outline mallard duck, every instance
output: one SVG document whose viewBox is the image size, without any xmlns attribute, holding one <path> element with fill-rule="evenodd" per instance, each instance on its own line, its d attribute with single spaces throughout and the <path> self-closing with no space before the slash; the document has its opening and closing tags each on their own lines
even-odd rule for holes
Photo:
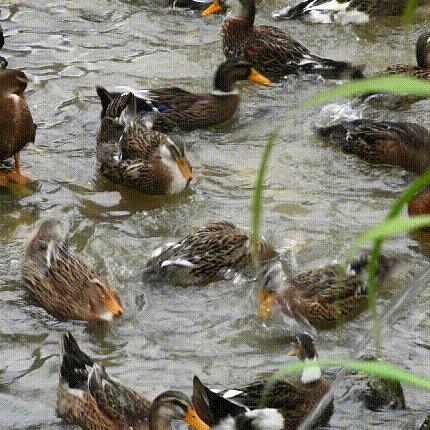
<svg viewBox="0 0 430 430">
<path fill-rule="evenodd" d="M 248 62 L 271 80 L 279 80 L 286 75 L 300 72 L 318 74 L 326 78 L 331 79 L 357 78 L 363 76 L 362 67 L 354 67 L 350 63 L 323 58 L 313 54 L 305 47 L 278 28 L 270 26 L 255 26 L 255 0 L 214 0 L 212 5 L 204 11 L 202 15 L 207 15 L 221 11 L 224 6 L 231 5 L 233 10 L 224 20 L 221 32 L 224 53 L 227 58 L 239 57 Z"/>
<path fill-rule="evenodd" d="M 236 59 L 231 59 L 219 65 L 215 77 L 213 90 L 209 93 L 192 93 L 176 87 L 150 90 L 131 91 L 137 98 L 137 111 L 141 116 L 146 117 L 148 113 L 152 113 L 151 122 L 152 129 L 165 132 L 170 131 L 176 127 L 183 130 L 191 130 L 199 128 L 204 128 L 223 123 L 232 117 L 238 107 L 240 98 L 234 87 L 236 82 L 242 80 L 250 80 L 268 86 L 271 82 L 254 69 L 249 63 Z M 126 87 L 126 91 L 110 93 L 104 90 L 103 98 L 99 92 L 102 105 L 102 117 L 113 98 L 124 92 L 130 92 Z"/>
<path fill-rule="evenodd" d="M 424 189 L 417 193 L 415 197 L 409 202 L 408 207 L 408 213 L 410 216 L 423 215 L 430 215 L 430 184 L 424 188 Z M 430 232 L 430 227 L 426 227 L 421 230 L 425 231 Z"/>
<path fill-rule="evenodd" d="M 117 380 L 108 376 L 103 367 L 96 363 L 82 351 L 71 333 L 66 333 L 62 339 L 62 357 L 59 386 L 57 392 L 57 414 L 67 422 L 75 424 L 86 430 L 124 430 L 128 429 L 143 430 L 170 430 L 172 421 L 176 419 L 184 421 L 196 430 L 209 430 L 208 426 L 199 418 L 188 397 L 179 391 L 167 391 L 155 398 L 152 403 L 142 395 L 124 385 Z"/>
<path fill-rule="evenodd" d="M 347 268 L 340 264 L 329 264 L 297 275 L 284 284 L 284 275 L 281 263 L 277 261 L 267 263 L 263 268 L 261 274 L 262 289 L 259 294 L 259 316 L 263 318 L 267 317 L 275 305 L 285 314 L 320 329 L 330 329 L 354 318 L 366 308 L 368 303 L 366 276 L 368 260 L 367 252 L 363 252 L 357 258 L 353 259 Z M 396 263 L 396 259 L 382 256 L 379 261 L 378 283 L 382 282 Z"/>
<path fill-rule="evenodd" d="M 149 129 L 137 119 L 137 102 L 135 96 L 131 93 L 126 93 L 113 99 L 101 118 L 101 126 L 97 138 L 97 159 L 100 164 L 101 173 L 114 182 L 135 188 L 147 194 L 157 195 L 178 193 L 184 191 L 189 185 L 193 178 L 191 166 L 187 158 L 184 143 L 175 142 L 165 134 Z M 103 88 L 98 87 L 97 91 L 102 99 L 111 95 Z"/>
<path fill-rule="evenodd" d="M 334 22 L 344 24 L 363 24 L 368 22 L 372 17 L 402 15 L 406 4 L 408 0 L 304 0 L 293 6 L 288 6 L 273 14 L 274 18 L 300 19 L 307 22 L 318 23 L 332 23 Z"/>
<path fill-rule="evenodd" d="M 406 74 L 421 79 L 430 80 L 430 32 L 426 32 L 421 34 L 417 40 L 416 45 L 416 56 L 417 66 L 399 64 L 387 68 L 384 74 Z"/>
<path fill-rule="evenodd" d="M 387 164 L 399 166 L 409 171 L 422 173 L 430 167 L 430 131 L 420 125 L 413 123 L 383 121 L 379 122 L 371 120 L 360 119 L 346 122 L 331 126 L 319 128 L 317 131 L 320 136 L 332 144 L 340 145 L 344 151 L 356 154 L 367 161 L 378 164 Z"/>
<path fill-rule="evenodd" d="M 25 184 L 31 180 L 21 172 L 20 161 L 20 151 L 29 143 L 35 140 L 36 127 L 26 101 L 25 96 L 25 90 L 27 86 L 28 80 L 26 76 L 22 71 L 13 69 L 0 68 L 0 161 L 3 161 L 13 156 L 15 160 L 15 166 L 13 170 L 9 172 L 0 172 L 0 185 L 7 185 L 9 181 Z"/>
<path fill-rule="evenodd" d="M 41 306 L 49 313 L 59 318 L 91 321 L 110 320 L 123 314 L 123 308 L 118 293 L 113 289 L 106 277 L 102 276 L 84 262 L 69 249 L 68 238 L 63 239 L 59 231 L 57 222 L 53 220 L 45 220 L 33 232 L 26 250 L 22 270 L 22 285 L 26 292 Z"/>
<path fill-rule="evenodd" d="M 262 397 L 268 379 L 259 380 L 244 387 L 217 393 L 211 392 L 196 376 L 194 379 L 192 399 L 198 414 L 206 419 L 213 428 L 225 428 L 229 430 L 245 428 L 260 430 L 284 429 L 289 430 L 296 429 L 308 414 L 312 412 L 325 396 L 329 395 L 329 400 L 316 420 L 320 424 L 327 424 L 333 412 L 333 399 L 329 382 L 321 376 L 321 371 L 318 366 L 305 368 L 300 379 L 284 380 L 277 381 L 271 388 L 265 403 L 266 409 L 260 409 Z M 293 349 L 289 352 L 290 356 L 297 356 L 304 361 L 313 361 L 317 359 L 317 354 L 312 336 L 305 334 L 299 334 L 293 338 Z M 254 418 L 263 416 L 269 419 L 260 421 L 261 426 L 256 425 Z M 252 423 L 254 420 L 254 424 L 243 428 L 242 423 Z M 267 411 L 262 413 L 257 411 Z"/>
<path fill-rule="evenodd" d="M 228 271 L 242 271 L 249 267 L 252 261 L 250 242 L 249 236 L 245 231 L 226 221 L 211 222 L 206 226 L 187 236 L 175 243 L 167 245 L 156 251 L 153 256 L 147 263 L 143 271 L 145 276 L 160 276 L 173 284 L 182 285 L 203 285 L 223 278 Z M 265 240 L 261 238 L 260 245 L 260 259 L 264 261 L 276 257 L 276 253 L 272 246 Z"/>
</svg>

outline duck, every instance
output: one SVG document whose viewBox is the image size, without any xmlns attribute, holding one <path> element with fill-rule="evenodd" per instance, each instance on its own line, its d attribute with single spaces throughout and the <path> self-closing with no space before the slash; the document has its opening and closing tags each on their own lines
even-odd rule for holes
<svg viewBox="0 0 430 430">
<path fill-rule="evenodd" d="M 2 56 L 0 56 L 0 69 L 4 69 L 7 67 L 8 63 L 6 59 Z M 1 25 L 0 28 L 0 49 L 2 49 L 4 45 L 4 36 L 3 31 Z"/>
<path fill-rule="evenodd" d="M 223 220 L 213 222 L 176 242 L 167 244 L 154 252 L 152 257 L 148 261 L 143 270 L 144 276 L 148 278 L 163 279 L 174 285 L 204 285 L 222 279 L 231 271 L 242 272 L 252 266 L 252 258 L 250 238 L 247 232 L 228 221 Z M 266 261 L 278 256 L 272 245 L 263 238 L 259 241 L 260 261 Z"/>
<path fill-rule="evenodd" d="M 234 88 L 236 81 L 249 80 L 264 85 L 270 85 L 271 81 L 262 75 L 247 62 L 235 58 L 223 62 L 218 68 L 215 75 L 213 90 L 209 93 L 192 93 L 177 87 L 134 91 L 120 86 L 121 92 L 112 92 L 104 91 L 99 96 L 101 100 L 103 116 L 112 99 L 126 92 L 131 92 L 137 97 L 137 112 L 144 118 L 151 114 L 151 128 L 156 131 L 169 132 L 176 128 L 187 131 L 201 128 L 205 128 L 224 123 L 234 115 L 239 105 L 240 97 Z"/>
<path fill-rule="evenodd" d="M 383 74 L 404 74 L 421 79 L 430 80 L 430 32 L 423 32 L 418 38 L 416 44 L 416 58 L 417 66 L 400 64 L 391 66 L 387 68 Z"/>
<path fill-rule="evenodd" d="M 126 430 L 130 429 L 141 430 L 170 430 L 173 419 L 182 420 L 197 430 L 210 430 L 208 426 L 199 418 L 189 398 L 180 391 L 167 391 L 159 395 L 151 402 L 145 396 L 126 386 L 116 379 L 109 377 L 103 366 L 97 363 L 81 350 L 76 340 L 71 333 L 67 332 L 62 336 L 61 345 L 61 363 L 59 383 L 57 391 L 57 413 L 65 422 L 77 425 L 86 430 Z"/>
<path fill-rule="evenodd" d="M 352 260 L 347 267 L 339 263 L 331 263 L 296 275 L 284 283 L 284 272 L 280 261 L 271 261 L 264 265 L 259 275 L 261 286 L 259 294 L 259 308 L 258 315 L 265 320 L 275 307 L 280 309 L 282 313 L 299 321 L 318 329 L 332 329 L 354 318 L 367 308 L 368 301 L 367 294 L 367 277 L 368 253 L 364 251 Z M 396 265 L 397 261 L 394 257 L 381 256 L 379 262 L 377 284 L 381 284 Z"/>
<path fill-rule="evenodd" d="M 109 321 L 122 315 L 124 310 L 119 296 L 106 277 L 100 274 L 93 268 L 89 266 L 79 257 L 70 250 L 68 237 L 63 238 L 59 230 L 59 223 L 51 218 L 43 221 L 33 230 L 24 256 L 21 285 L 32 299 L 50 314 L 58 318 L 86 321 Z"/>
<path fill-rule="evenodd" d="M 269 392 L 263 408 L 260 404 L 270 376 L 257 380 L 243 387 L 214 392 L 207 387 L 195 376 L 193 382 L 193 391 L 192 400 L 198 414 L 204 418 L 213 429 L 221 428 L 230 430 L 246 428 L 258 430 L 292 430 L 297 428 L 320 404 L 324 405 L 315 419 L 317 423 L 322 425 L 327 424 L 333 412 L 333 397 L 330 384 L 321 374 L 321 369 L 316 365 L 304 369 L 300 378 L 295 378 L 279 380 L 274 383 Z M 297 356 L 301 361 L 312 362 L 318 358 L 313 337 L 307 333 L 299 333 L 292 338 L 292 348 L 288 354 L 290 356 Z"/>
<path fill-rule="evenodd" d="M 346 152 L 355 154 L 369 162 L 377 164 L 387 164 L 401 167 L 408 171 L 423 174 L 430 166 L 430 130 L 416 123 L 406 122 L 377 121 L 366 119 L 358 119 L 316 129 L 318 135 L 329 143 L 338 145 Z"/>
<path fill-rule="evenodd" d="M 408 204 L 408 212 L 409 216 L 430 215 L 430 185 L 427 185 L 425 188 L 418 192 Z M 420 230 L 427 232 L 430 232 L 430 225 L 429 227 L 425 227 Z"/>
<path fill-rule="evenodd" d="M 280 11 L 273 13 L 273 18 L 299 19 L 305 22 L 327 24 L 333 23 L 348 24 L 365 24 L 372 18 L 380 16 L 391 16 L 402 15 L 408 0 L 310 0 L 303 0 L 293 6 L 284 7 Z"/>
<path fill-rule="evenodd" d="M 231 6 L 232 10 L 225 18 L 222 26 L 221 33 L 224 55 L 228 58 L 236 57 L 241 58 L 249 63 L 272 81 L 278 81 L 290 74 L 307 73 L 316 74 L 328 79 L 340 79 L 359 78 L 363 77 L 363 66 L 355 66 L 343 61 L 336 61 L 320 57 L 312 53 L 303 45 L 278 28 L 271 26 L 258 26 L 254 25 L 256 9 L 254 0 L 216 0 L 203 12 L 205 16 L 219 12 L 226 6 Z"/>
<path fill-rule="evenodd" d="M 34 122 L 26 100 L 25 93 L 26 88 L 29 81 L 25 73 L 20 70 L 4 68 L 4 63 L 0 69 L 0 162 L 8 159 L 14 156 L 15 165 L 13 170 L 5 172 L 0 172 L 0 186 L 6 186 L 11 182 L 22 184 L 26 184 L 30 182 L 30 178 L 21 172 L 20 151 L 29 143 L 34 143 L 36 134 L 36 126 Z"/>
<path fill-rule="evenodd" d="M 187 189 L 193 178 L 192 167 L 187 157 L 185 144 L 179 141 L 175 142 L 167 135 L 148 128 L 148 122 L 142 123 L 137 116 L 137 100 L 133 93 L 125 93 L 112 99 L 101 119 L 101 126 L 97 136 L 97 160 L 100 164 L 100 172 L 112 181 L 138 190 L 146 194 L 154 195 L 177 194 Z M 97 91 L 101 99 L 111 96 L 104 88 L 98 86 Z"/>
</svg>

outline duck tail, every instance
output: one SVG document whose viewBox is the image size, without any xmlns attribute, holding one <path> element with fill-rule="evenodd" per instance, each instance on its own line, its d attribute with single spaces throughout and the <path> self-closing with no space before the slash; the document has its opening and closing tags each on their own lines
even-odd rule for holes
<svg viewBox="0 0 430 430">
<path fill-rule="evenodd" d="M 364 78 L 364 73 L 365 65 L 352 65 L 350 62 L 338 61 L 325 58 L 312 54 L 307 54 L 299 65 L 299 70 L 308 74 L 318 74 L 324 78 L 329 79 L 345 80 L 348 79 L 357 79 Z"/>
<path fill-rule="evenodd" d="M 101 118 L 105 118 L 107 109 L 114 97 L 113 96 L 106 88 L 97 85 L 96 87 L 96 91 L 99 97 L 102 107 Z"/>
<path fill-rule="evenodd" d="M 304 15 L 305 11 L 306 8 L 312 4 L 317 0 L 306 0 L 299 2 L 297 5 L 293 6 L 288 6 L 283 8 L 277 12 L 273 14 L 273 17 L 276 18 L 295 19 L 299 19 Z"/>
<path fill-rule="evenodd" d="M 4 45 L 4 37 L 2 28 L 0 25 L 0 48 L 1 50 Z"/>
<path fill-rule="evenodd" d="M 60 381 L 68 384 L 69 388 L 74 389 L 86 389 L 89 374 L 89 370 L 94 364 L 93 360 L 81 350 L 77 342 L 71 333 L 67 332 L 61 339 L 61 358 Z"/>
</svg>

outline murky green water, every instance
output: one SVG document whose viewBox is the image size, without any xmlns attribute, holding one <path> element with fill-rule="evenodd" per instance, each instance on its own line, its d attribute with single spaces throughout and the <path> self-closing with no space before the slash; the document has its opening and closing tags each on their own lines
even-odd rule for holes
<svg viewBox="0 0 430 430">
<path fill-rule="evenodd" d="M 298 113 L 293 111 L 302 100 L 329 87 L 328 83 L 293 77 L 270 88 L 243 84 L 241 111 L 229 125 L 212 130 L 196 131 L 185 136 L 196 179 L 191 192 L 174 198 L 151 198 L 113 185 L 98 174 L 95 163 L 95 140 L 100 106 L 94 90 L 95 84 L 149 87 L 175 84 L 194 90 L 209 90 L 216 65 L 222 60 L 219 38 L 220 16 L 203 19 L 197 14 L 167 11 L 155 1 L 82 0 L 70 1 L 31 0 L 0 4 L 0 18 L 6 37 L 5 54 L 11 67 L 22 68 L 34 81 L 29 91 L 29 104 L 38 125 L 37 143 L 23 151 L 24 170 L 37 180 L 32 190 L 0 191 L 0 429 L 66 429 L 55 415 L 55 392 L 58 380 L 60 333 L 69 328 L 87 352 L 103 361 L 111 374 L 151 396 L 171 387 L 190 392 L 193 374 L 218 387 L 250 381 L 259 372 L 272 370 L 287 360 L 282 320 L 275 318 L 264 327 L 255 317 L 256 284 L 243 278 L 216 283 L 203 288 L 175 289 L 166 285 L 150 286 L 142 284 L 137 273 L 154 248 L 212 220 L 228 219 L 243 227 L 250 223 L 249 200 L 266 134 L 276 125 L 283 125 L 280 139 L 274 151 L 265 190 L 264 235 L 273 241 L 296 272 L 344 255 L 353 237 L 382 217 L 412 177 L 399 169 L 371 166 L 318 142 L 311 129 L 320 107 Z M 71 233 L 71 242 L 87 260 L 106 272 L 123 297 L 127 310 L 124 318 L 105 330 L 77 322 L 59 322 L 23 300 L 19 284 L 20 263 L 26 238 L 35 222 L 42 217 L 57 217 Z M 405 262 L 393 282 L 383 292 L 379 305 L 386 318 L 383 337 L 387 360 L 424 375 L 430 372 L 429 348 L 430 298 L 428 266 L 429 246 L 410 235 L 387 243 L 386 250 L 398 253 Z M 420 31 L 428 28 L 430 7 L 420 9 L 416 24 L 403 33 L 398 19 L 390 19 L 358 28 L 304 25 L 299 22 L 277 23 L 320 55 L 368 64 L 369 73 L 396 62 L 414 62 L 414 43 Z M 428 394 L 406 387 L 407 411 L 374 414 L 341 399 L 348 386 L 338 368 L 328 372 L 335 377 L 336 411 L 331 421 L 331 429 L 415 429 L 430 403 Z M 320 357 L 356 357 L 370 346 L 372 325 L 368 313 L 339 331 L 323 333 L 317 340 Z M 365 115 L 377 118 L 412 120 L 429 125 L 430 103 L 422 100 L 406 111 L 365 110 Z M 274 1 L 261 4 L 258 22 L 271 23 L 270 13 L 284 2 Z"/>
</svg>

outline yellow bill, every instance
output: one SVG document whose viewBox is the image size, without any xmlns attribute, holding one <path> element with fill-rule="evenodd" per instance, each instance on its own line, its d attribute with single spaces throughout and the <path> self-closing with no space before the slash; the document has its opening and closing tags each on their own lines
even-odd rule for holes
<svg viewBox="0 0 430 430">
<path fill-rule="evenodd" d="M 253 81 L 263 85 L 271 85 L 272 83 L 271 81 L 257 71 L 257 70 L 253 68 L 252 67 L 251 72 L 247 79 L 251 81 Z"/>
<path fill-rule="evenodd" d="M 217 13 L 221 11 L 222 11 L 223 8 L 219 0 L 214 0 L 212 4 L 206 9 L 203 11 L 202 15 L 204 16 L 208 16 L 208 15 Z"/>
<path fill-rule="evenodd" d="M 259 309 L 258 316 L 261 318 L 265 318 L 269 315 L 271 311 L 276 298 L 274 293 L 269 291 L 263 290 L 260 292 L 259 299 Z"/>
<path fill-rule="evenodd" d="M 198 415 L 195 409 L 190 408 L 187 412 L 184 418 L 183 418 L 185 422 L 196 430 L 210 430 L 210 428 Z"/>
<path fill-rule="evenodd" d="M 193 179 L 192 169 L 190 164 L 187 158 L 183 156 L 176 159 L 176 162 L 180 171 L 184 178 L 188 181 Z"/>
</svg>

